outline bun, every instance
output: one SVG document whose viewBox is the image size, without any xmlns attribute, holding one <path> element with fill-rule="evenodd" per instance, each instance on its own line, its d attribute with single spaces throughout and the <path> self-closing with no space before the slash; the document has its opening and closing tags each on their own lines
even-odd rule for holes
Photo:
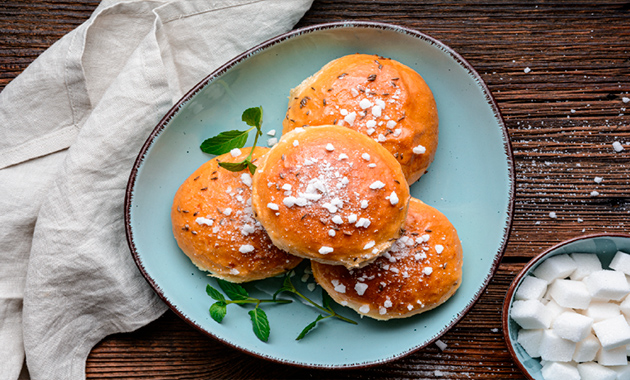
<svg viewBox="0 0 630 380">
<path fill-rule="evenodd" d="M 423 175 L 433 160 L 438 142 L 438 114 L 433 94 L 421 76 L 411 68 L 394 60 L 373 55 L 355 54 L 333 60 L 290 92 L 290 99 L 286 116 L 283 122 L 283 132 L 285 133 L 299 127 L 332 124 L 349 127 L 370 137 L 383 145 L 399 162 L 409 184 L 413 183 Z"/>
<path fill-rule="evenodd" d="M 316 280 L 336 302 L 349 307 L 361 314 L 380 320 L 408 317 L 435 308 L 452 296 L 461 284 L 462 270 L 462 247 L 455 229 L 445 216 L 435 209 L 412 197 L 410 203 L 404 235 L 392 246 L 391 250 L 369 265 L 359 269 L 348 270 L 342 267 L 326 265 L 311 261 L 313 274 Z"/>
<path fill-rule="evenodd" d="M 240 162 L 249 154 L 250 148 L 244 148 L 241 154 L 234 157 L 229 153 L 217 157 L 205 163 L 199 168 L 181 185 L 174 198 L 171 213 L 173 233 L 180 248 L 199 269 L 210 272 L 211 276 L 238 283 L 266 278 L 283 273 L 297 266 L 302 259 L 283 252 L 274 246 L 262 227 L 254 218 L 251 208 L 251 176 L 247 171 L 231 172 L 218 166 L 219 162 Z M 269 149 L 257 147 L 253 153 L 253 160 L 257 159 Z"/>
<path fill-rule="evenodd" d="M 389 152 L 373 140 L 350 129 L 336 126 L 321 126 L 296 129 L 284 135 L 278 143 L 261 159 L 253 179 L 252 204 L 255 215 L 267 232 L 275 245 L 291 254 L 328 264 L 350 267 L 359 267 L 373 260 L 384 251 L 400 236 L 407 212 L 409 196 L 409 189 L 399 164 Z"/>
</svg>

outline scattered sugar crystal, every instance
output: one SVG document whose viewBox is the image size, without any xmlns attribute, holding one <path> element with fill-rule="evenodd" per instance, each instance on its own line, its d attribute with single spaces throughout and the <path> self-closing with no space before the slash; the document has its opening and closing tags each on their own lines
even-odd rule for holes
<svg viewBox="0 0 630 380">
<path fill-rule="evenodd" d="M 350 113 L 344 117 L 344 122 L 345 120 L 348 124 L 352 125 L 356 119 L 357 114 L 355 113 L 357 112 L 352 112 Z"/>
<path fill-rule="evenodd" d="M 520 326 L 525 329 L 546 329 L 550 327 L 551 323 L 551 316 L 543 304 L 537 300 L 517 300 L 513 302 L 510 312 L 510 317 Z"/>
<path fill-rule="evenodd" d="M 244 253 L 248 253 L 254 251 L 254 246 L 247 244 L 245 245 L 241 245 L 239 248 L 239 252 Z"/>
<path fill-rule="evenodd" d="M 270 147 L 275 145 L 276 143 L 277 145 L 278 139 L 274 137 L 275 138 L 269 138 L 267 141 L 267 146 L 269 146 Z"/>
<path fill-rule="evenodd" d="M 396 193 L 394 192 L 392 192 L 389 197 L 390 203 L 391 205 L 395 205 L 399 203 L 399 199 Z"/>
<path fill-rule="evenodd" d="M 577 265 L 573 259 L 567 254 L 561 254 L 549 258 L 545 260 L 533 271 L 533 275 L 550 283 L 554 280 L 567 277 L 577 269 Z"/>
<path fill-rule="evenodd" d="M 267 204 L 267 207 L 272 210 L 277 211 L 279 210 L 279 206 L 277 204 L 273 203 L 272 203 L 271 202 Z"/>
<path fill-rule="evenodd" d="M 338 280 L 334 279 L 330 281 L 332 282 L 330 283 L 334 286 L 334 290 L 339 293 L 344 293 L 346 292 L 346 288 L 345 285 L 341 284 Z"/>
<path fill-rule="evenodd" d="M 517 341 L 525 350 L 532 358 L 536 358 L 540 357 L 540 345 L 544 329 L 520 329 L 517 334 Z"/>
<path fill-rule="evenodd" d="M 581 281 L 577 281 L 561 279 L 556 279 L 551 284 L 549 288 L 549 294 L 560 306 L 577 309 L 586 309 L 591 301 L 591 295 L 585 284 Z"/>
<path fill-rule="evenodd" d="M 357 220 L 357 215 L 355 214 L 350 214 L 348 217 L 348 222 L 351 223 L 355 223 Z"/>
<path fill-rule="evenodd" d="M 377 180 L 378 181 L 376 181 L 369 185 L 369 188 L 374 190 L 383 188 L 386 185 L 382 182 Z"/>
<path fill-rule="evenodd" d="M 543 331 L 543 335 L 541 339 L 541 344 L 540 349 L 541 359 L 548 361 L 561 362 L 569 362 L 571 361 L 576 348 L 576 343 L 562 338 L 559 336 L 552 330 L 547 329 Z"/>
<path fill-rule="evenodd" d="M 417 146 L 412 149 L 412 150 L 414 154 L 424 154 L 426 152 L 426 148 L 424 146 L 420 145 Z"/>
<path fill-rule="evenodd" d="M 340 112 L 341 115 L 344 116 L 348 115 L 349 112 L 345 109 L 341 109 Z"/>
<path fill-rule="evenodd" d="M 244 224 L 242 228 L 241 229 L 241 234 L 245 236 L 247 236 L 250 234 L 254 233 L 256 230 L 255 226 L 251 224 Z"/>
<path fill-rule="evenodd" d="M 423 273 L 428 276 L 432 274 L 433 270 L 433 268 L 431 267 L 426 267 L 423 269 Z"/>
<path fill-rule="evenodd" d="M 343 224 L 343 220 L 340 215 L 335 215 L 332 219 L 332 221 L 336 224 Z"/>
<path fill-rule="evenodd" d="M 580 380 L 580 374 L 575 365 L 568 363 L 550 362 L 545 364 L 542 368 L 541 372 L 544 379 L 549 379 L 576 380 Z"/>
<path fill-rule="evenodd" d="M 373 104 L 369 99 L 365 98 L 359 102 L 359 106 L 363 109 L 365 110 L 366 109 L 373 106 Z"/>
<path fill-rule="evenodd" d="M 366 161 L 370 161 L 370 155 L 367 153 L 363 153 L 361 157 Z"/>
<path fill-rule="evenodd" d="M 528 68 L 527 66 L 524 70 L 524 71 L 526 74 L 532 71 L 531 70 L 529 67 Z"/>
<path fill-rule="evenodd" d="M 393 305 L 390 299 L 389 298 L 388 296 L 386 300 L 383 305 L 383 306 L 387 308 L 391 308 Z"/>
<path fill-rule="evenodd" d="M 293 144 L 294 147 L 297 147 L 299 145 L 299 141 L 298 140 L 294 140 L 292 144 Z"/>
<path fill-rule="evenodd" d="M 602 347 L 598 352 L 595 359 L 599 364 L 606 366 L 615 366 L 624 365 L 624 366 L 628 364 L 626 350 L 626 346 L 621 346 L 616 348 L 610 349 L 606 349 Z"/>
<path fill-rule="evenodd" d="M 577 365 L 577 368 L 581 377 L 581 380 L 617 380 L 617 373 L 611 369 L 594 362 L 589 362 L 587 363 L 581 363 Z"/>
<path fill-rule="evenodd" d="M 345 160 L 349 158 L 347 155 L 348 154 L 342 153 L 338 156 L 338 160 Z"/>
<path fill-rule="evenodd" d="M 252 178 L 250 174 L 248 173 L 242 173 L 240 178 L 242 183 L 246 185 L 247 187 L 251 188 L 252 184 Z"/>
<path fill-rule="evenodd" d="M 610 264 L 609 267 L 614 270 L 622 272 L 627 275 L 630 275 L 630 254 L 621 251 L 617 251 Z M 595 256 L 597 255 L 592 255 Z"/>
<path fill-rule="evenodd" d="M 322 246 L 319 250 L 319 254 L 325 255 L 333 252 L 333 248 L 331 247 L 326 246 Z"/>
<path fill-rule="evenodd" d="M 360 218 L 355 225 L 357 227 L 359 227 L 368 228 L 371 223 L 371 222 L 369 219 L 365 218 Z"/>
<path fill-rule="evenodd" d="M 630 326 L 623 315 L 619 315 L 614 317 L 594 323 L 592 327 L 594 332 L 601 344 L 603 349 L 609 350 L 626 345 L 630 343 Z"/>
<path fill-rule="evenodd" d="M 376 127 L 376 123 L 377 124 L 375 120 L 368 120 L 366 123 L 366 127 L 370 129 L 374 129 L 372 128 Z"/>
<path fill-rule="evenodd" d="M 310 283 L 308 284 L 307 285 L 307 289 L 312 292 L 313 291 L 315 290 L 316 286 L 316 284 L 314 283 Z"/>
<path fill-rule="evenodd" d="M 393 120 L 389 120 L 386 125 L 387 128 L 392 129 L 398 124 Z M 402 130 L 403 129 L 397 129 L 393 131 L 395 137 L 397 137 L 401 134 Z"/>
<path fill-rule="evenodd" d="M 227 216 L 230 216 L 232 212 L 232 209 L 230 208 L 226 208 L 225 210 L 224 208 L 223 214 Z"/>
<path fill-rule="evenodd" d="M 591 190 L 590 196 L 591 196 L 595 197 L 600 195 L 600 193 L 598 191 L 594 190 L 592 192 Z"/>
<path fill-rule="evenodd" d="M 268 137 L 269 136 L 273 136 L 272 137 L 276 135 L 276 131 L 277 130 L 273 129 L 267 132 Z"/>
<path fill-rule="evenodd" d="M 367 128 L 369 129 L 365 132 L 369 135 L 372 135 L 375 131 L 375 129 L 373 128 Z"/>
<path fill-rule="evenodd" d="M 383 142 L 386 141 L 386 138 L 384 134 L 379 134 L 377 137 L 377 141 L 379 142 Z"/>
<path fill-rule="evenodd" d="M 361 208 L 364 209 L 368 207 L 368 201 L 366 200 L 361 200 L 360 205 Z"/>
<path fill-rule="evenodd" d="M 612 145 L 615 152 L 620 152 L 624 150 L 624 147 L 618 141 L 614 141 Z"/>
<path fill-rule="evenodd" d="M 364 314 L 368 313 L 370 310 L 370 309 L 369 305 L 363 305 L 359 308 L 359 312 L 363 313 Z"/>
<path fill-rule="evenodd" d="M 597 255 L 592 254 L 588 253 L 571 253 L 570 256 L 576 264 L 576 270 L 570 274 L 570 280 L 581 280 L 593 272 L 602 270 L 602 266 L 600 261 Z"/>
<path fill-rule="evenodd" d="M 575 351 L 572 359 L 576 362 L 586 362 L 591 361 L 595 358 L 598 351 L 600 350 L 601 346 L 598 339 L 591 332 L 583 339 L 577 343 Z"/>
<path fill-rule="evenodd" d="M 363 248 L 365 250 L 369 249 L 375 246 L 375 241 L 371 241 L 367 243 Z"/>
<path fill-rule="evenodd" d="M 524 277 L 515 293 L 515 300 L 522 300 L 533 299 L 540 300 L 546 292 L 548 283 L 544 280 L 536 277 L 530 276 Z"/>
<path fill-rule="evenodd" d="M 213 220 L 211 219 L 206 218 L 202 217 L 199 217 L 195 220 L 197 224 L 202 225 L 212 226 L 213 224 Z"/>
<path fill-rule="evenodd" d="M 230 153 L 233 157 L 237 157 L 241 155 L 242 153 L 240 149 L 239 148 L 235 148 L 231 150 Z"/>
<path fill-rule="evenodd" d="M 603 179 L 602 177 L 595 176 L 597 177 L 594 177 L 594 182 L 599 183 L 600 183 L 604 180 Z"/>
<path fill-rule="evenodd" d="M 447 348 L 447 344 L 442 341 L 438 339 L 438 340 L 435 341 L 436 346 L 442 351 L 443 351 Z"/>
<path fill-rule="evenodd" d="M 575 342 L 579 342 L 587 336 L 591 330 L 591 327 L 593 323 L 593 319 L 587 316 L 581 315 L 572 311 L 566 311 L 554 319 L 552 323 L 552 328 L 555 333 L 562 338 Z"/>
<path fill-rule="evenodd" d="M 438 244 L 434 246 L 435 250 L 438 254 L 441 254 L 443 252 L 444 248 L 444 246 Z"/>
<path fill-rule="evenodd" d="M 624 103 L 628 103 L 630 102 L 630 98 L 628 97 L 622 97 L 622 102 Z"/>
<path fill-rule="evenodd" d="M 372 114 L 376 117 L 380 117 L 382 113 L 382 110 L 380 106 L 376 105 L 372 107 Z"/>
<path fill-rule="evenodd" d="M 333 237 L 336 236 L 336 231 L 334 229 L 330 229 L 328 232 L 329 236 Z"/>
<path fill-rule="evenodd" d="M 240 273 L 238 269 L 234 268 L 232 268 L 229 273 L 233 275 L 238 275 Z"/>
<path fill-rule="evenodd" d="M 630 292 L 630 286 L 623 272 L 611 270 L 601 270 L 590 274 L 582 280 L 594 299 L 619 301 Z"/>
<path fill-rule="evenodd" d="M 557 218 L 557 216 L 556 212 L 552 212 L 554 211 L 550 212 L 549 213 L 549 217 L 553 219 Z"/>
<path fill-rule="evenodd" d="M 379 314 L 382 315 L 383 315 L 387 313 L 387 309 L 384 307 L 380 306 L 379 309 Z"/>
<path fill-rule="evenodd" d="M 357 293 L 359 296 L 363 296 L 368 287 L 368 285 L 364 283 L 360 282 L 357 282 L 354 288 Z"/>
<path fill-rule="evenodd" d="M 328 143 L 326 146 L 326 150 L 329 151 L 334 151 L 335 148 L 334 147 L 331 143 Z"/>
</svg>

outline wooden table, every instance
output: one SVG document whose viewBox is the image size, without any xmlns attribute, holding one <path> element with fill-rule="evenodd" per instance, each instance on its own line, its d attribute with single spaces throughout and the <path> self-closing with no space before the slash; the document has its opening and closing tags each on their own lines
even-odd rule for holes
<svg viewBox="0 0 630 380">
<path fill-rule="evenodd" d="M 516 194 L 513 224 L 505 255 L 493 279 L 474 308 L 441 339 L 448 345 L 443 351 L 433 345 L 398 361 L 365 369 L 335 371 L 304 369 L 267 362 L 237 351 L 202 335 L 170 312 L 136 332 L 110 336 L 97 345 L 87 359 L 87 378 L 375 378 L 517 379 L 522 377 L 507 352 L 501 329 L 501 308 L 509 283 L 529 259 L 558 242 L 587 233 L 608 232 L 629 232 L 630 192 L 628 169 L 630 146 L 630 105 L 622 102 L 630 91 L 630 4 L 626 1 L 513 1 L 485 2 L 372 0 L 315 0 L 312 7 L 296 27 L 341 20 L 367 20 L 393 23 L 416 29 L 437 38 L 457 51 L 477 69 L 493 93 L 504 116 L 513 150 L 516 170 Z M 93 0 L 56 2 L 3 0 L 0 4 L 0 86 L 4 86 L 50 45 L 85 20 L 99 3 Z M 627 149 L 617 154 L 611 146 L 614 141 L 620 141 Z M 600 184 L 594 181 L 595 176 L 604 177 Z"/>
</svg>

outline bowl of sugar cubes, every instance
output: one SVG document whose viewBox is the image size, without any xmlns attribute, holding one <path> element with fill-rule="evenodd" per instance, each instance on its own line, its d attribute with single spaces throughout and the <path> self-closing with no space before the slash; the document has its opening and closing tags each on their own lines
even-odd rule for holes
<svg viewBox="0 0 630 380">
<path fill-rule="evenodd" d="M 547 250 L 530 261 L 512 282 L 503 305 L 503 330 L 508 349 L 518 367 L 529 379 L 542 380 L 591 380 L 630 380 L 630 366 L 628 360 L 630 347 L 630 235 L 618 234 L 598 234 L 578 237 L 559 244 Z"/>
</svg>

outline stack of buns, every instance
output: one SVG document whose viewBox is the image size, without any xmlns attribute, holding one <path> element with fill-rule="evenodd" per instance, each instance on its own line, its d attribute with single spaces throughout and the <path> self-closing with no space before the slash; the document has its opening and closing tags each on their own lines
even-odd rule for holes
<svg viewBox="0 0 630 380">
<path fill-rule="evenodd" d="M 434 308 L 447 300 L 460 285 L 462 273 L 462 248 L 454 226 L 439 211 L 410 196 L 409 185 L 423 175 L 435 156 L 438 134 L 437 108 L 432 93 L 420 75 L 410 68 L 393 60 L 373 55 L 355 54 L 335 59 L 292 90 L 282 137 L 271 149 L 256 148 L 253 156 L 257 169 L 252 177 L 247 171 L 235 173 L 217 167 L 220 161 L 239 162 L 249 153 L 249 148 L 219 156 L 203 165 L 184 182 L 176 194 L 172 208 L 173 233 L 182 251 L 201 269 L 213 276 L 235 282 L 250 281 L 274 276 L 292 269 L 303 259 L 310 260 L 315 279 L 334 300 L 364 315 L 381 320 L 406 317 Z"/>
</svg>

